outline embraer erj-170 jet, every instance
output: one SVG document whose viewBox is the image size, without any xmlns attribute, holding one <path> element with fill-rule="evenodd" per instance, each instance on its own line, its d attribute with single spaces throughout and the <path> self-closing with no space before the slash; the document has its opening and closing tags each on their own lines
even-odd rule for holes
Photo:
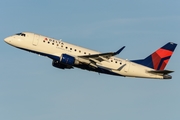
<svg viewBox="0 0 180 120">
<path fill-rule="evenodd" d="M 174 72 L 169 70 L 164 70 L 177 45 L 176 43 L 170 42 L 165 45 L 157 50 L 153 53 L 144 59 L 136 60 L 125 60 L 120 58 L 114 57 L 117 55 L 126 47 L 124 46 L 117 51 L 116 52 L 112 52 L 102 53 L 85 48 L 71 44 L 68 43 L 60 40 L 56 40 L 52 38 L 37 34 L 28 32 L 22 32 L 24 33 L 19 33 L 5 38 L 5 42 L 17 48 L 35 53 L 44 56 L 48 57 L 53 60 L 52 61 L 52 65 L 57 68 L 64 69 L 71 69 L 75 67 L 88 70 L 106 74 L 121 76 L 128 77 L 144 78 L 165 79 L 169 79 L 173 78 L 168 74 Z"/>
</svg>

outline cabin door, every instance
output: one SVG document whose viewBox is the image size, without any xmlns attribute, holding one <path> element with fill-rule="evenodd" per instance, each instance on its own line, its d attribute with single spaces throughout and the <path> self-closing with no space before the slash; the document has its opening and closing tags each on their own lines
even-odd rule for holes
<svg viewBox="0 0 180 120">
<path fill-rule="evenodd" d="M 37 46 L 39 41 L 40 35 L 34 35 L 33 43 L 31 43 L 35 46 Z"/>
</svg>

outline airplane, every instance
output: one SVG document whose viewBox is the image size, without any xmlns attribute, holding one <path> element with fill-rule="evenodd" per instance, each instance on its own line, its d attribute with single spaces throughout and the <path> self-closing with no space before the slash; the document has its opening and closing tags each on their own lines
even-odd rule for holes
<svg viewBox="0 0 180 120">
<path fill-rule="evenodd" d="M 117 55 L 126 47 L 124 46 L 115 52 L 110 52 L 102 53 L 92 50 L 75 45 L 59 40 L 38 34 L 33 33 L 29 32 L 21 32 L 8 37 L 4 39 L 5 42 L 10 45 L 23 50 L 38 54 L 39 55 L 45 56 L 51 59 L 52 59 L 52 66 L 53 66 L 60 69 L 71 69 L 76 67 L 78 68 L 96 72 L 101 73 L 112 75 L 127 77 L 141 78 L 158 79 L 172 79 L 172 75 L 168 75 L 173 72 L 175 71 L 173 71 L 164 69 L 168 63 L 177 45 L 176 43 L 170 42 L 166 44 L 162 47 L 157 50 L 150 55 L 143 59 L 135 60 L 128 60 L 115 57 Z"/>
</svg>

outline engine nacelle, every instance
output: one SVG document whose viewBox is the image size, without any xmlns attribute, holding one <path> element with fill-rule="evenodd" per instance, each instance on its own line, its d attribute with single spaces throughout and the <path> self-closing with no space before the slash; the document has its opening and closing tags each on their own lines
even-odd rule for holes
<svg viewBox="0 0 180 120">
<path fill-rule="evenodd" d="M 79 63 L 78 59 L 77 61 L 75 57 L 65 54 L 62 54 L 60 60 L 61 63 L 67 65 L 78 65 Z"/>
<path fill-rule="evenodd" d="M 52 66 L 53 66 L 57 68 L 64 69 L 70 69 L 74 67 L 71 66 L 67 66 L 69 65 L 62 64 L 58 61 L 54 61 L 53 59 Z"/>
</svg>

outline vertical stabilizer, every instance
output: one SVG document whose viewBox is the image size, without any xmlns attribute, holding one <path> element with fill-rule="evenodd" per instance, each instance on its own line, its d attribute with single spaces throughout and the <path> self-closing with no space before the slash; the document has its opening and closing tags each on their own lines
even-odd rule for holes
<svg viewBox="0 0 180 120">
<path fill-rule="evenodd" d="M 153 53 L 144 59 L 138 60 L 133 60 L 131 61 L 148 67 L 152 68 L 156 70 L 164 70 L 164 69 L 168 63 L 177 45 L 176 43 L 170 42 L 168 43 L 162 47 L 157 50 Z"/>
</svg>

